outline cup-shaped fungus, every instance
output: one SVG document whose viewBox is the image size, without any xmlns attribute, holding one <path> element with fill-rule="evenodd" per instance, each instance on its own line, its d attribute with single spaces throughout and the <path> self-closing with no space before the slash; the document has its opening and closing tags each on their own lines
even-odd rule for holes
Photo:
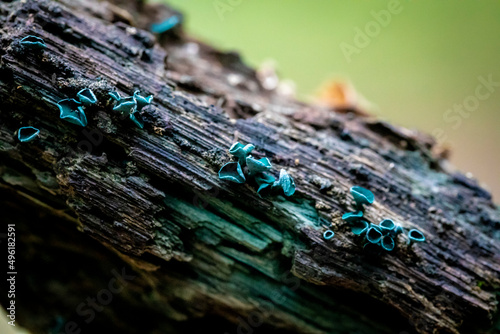
<svg viewBox="0 0 500 334">
<path fill-rule="evenodd" d="M 335 233 L 332 231 L 330 230 L 328 230 L 323 233 L 323 237 L 327 240 L 331 239 L 332 238 L 333 238 Z"/>
<path fill-rule="evenodd" d="M 46 45 L 43 39 L 39 37 L 31 35 L 29 35 L 20 40 L 20 44 L 24 47 L 30 48 L 34 50 L 41 50 L 46 48 Z"/>
<path fill-rule="evenodd" d="M 224 165 L 219 171 L 219 178 L 222 180 L 226 180 L 237 183 L 244 183 L 246 180 L 241 167 L 239 163 L 237 162 L 229 162 Z"/>
<path fill-rule="evenodd" d="M 173 15 L 163 21 L 159 23 L 153 23 L 150 28 L 151 32 L 161 34 L 166 32 L 170 30 L 179 24 L 181 20 L 179 16 L 177 15 Z"/>
<path fill-rule="evenodd" d="M 373 226 L 369 227 L 366 233 L 366 239 L 371 243 L 375 243 L 373 244 L 379 243 L 383 236 L 383 235 L 380 229 L 372 225 Z"/>
<path fill-rule="evenodd" d="M 136 106 L 137 106 L 136 101 L 133 96 L 128 97 L 120 99 L 114 107 L 113 110 L 118 111 L 125 115 L 130 115 L 134 110 L 135 112 Z"/>
<path fill-rule="evenodd" d="M 248 170 L 249 175 L 253 175 L 267 171 L 269 171 L 272 167 L 272 166 L 268 158 L 262 158 L 258 160 L 252 157 L 253 156 L 249 156 L 247 157 L 246 158 L 246 163 Z"/>
<path fill-rule="evenodd" d="M 139 94 L 139 91 L 135 91 L 133 96 L 136 101 L 137 105 L 137 110 L 141 111 L 140 110 L 147 105 L 151 104 L 151 103 L 153 99 L 153 95 L 151 95 L 147 97 L 145 97 Z"/>
<path fill-rule="evenodd" d="M 357 211 L 355 212 L 351 212 L 345 213 L 341 218 L 347 222 L 351 223 L 356 221 L 363 217 L 363 212 L 361 211 Z"/>
<path fill-rule="evenodd" d="M 369 224 L 366 220 L 362 219 L 357 219 L 359 220 L 354 221 L 351 227 L 351 231 L 356 235 L 360 235 L 366 232 L 367 232 L 368 228 L 369 228 Z"/>
<path fill-rule="evenodd" d="M 418 243 L 423 242 L 425 241 L 425 237 L 422 232 L 416 229 L 413 229 L 408 232 L 408 240 L 409 238 L 408 244 L 410 245 L 414 243 Z"/>
<path fill-rule="evenodd" d="M 95 95 L 92 90 L 91 90 L 87 88 L 83 89 L 77 93 L 77 96 L 81 103 L 82 103 L 85 105 L 89 105 L 97 103 L 97 99 Z"/>
<path fill-rule="evenodd" d="M 397 224 L 396 224 L 393 230 L 390 231 L 390 233 L 393 238 L 400 234 L 402 234 L 404 231 L 401 225 Z"/>
<path fill-rule="evenodd" d="M 29 126 L 27 127 L 21 127 L 18 131 L 18 138 L 20 142 L 27 142 L 31 141 L 37 137 L 40 132 L 40 130 L 36 128 Z"/>
<path fill-rule="evenodd" d="M 139 128 L 143 129 L 144 127 L 144 123 L 141 116 L 140 115 L 138 111 L 135 111 L 131 113 L 129 117 Z"/>
<path fill-rule="evenodd" d="M 274 182 L 273 187 L 280 187 L 282 188 L 285 195 L 286 196 L 292 196 L 294 193 L 296 189 L 295 183 L 292 177 L 283 169 L 280 170 L 279 180 Z"/>
<path fill-rule="evenodd" d="M 246 163 L 246 158 L 251 152 L 255 147 L 253 144 L 249 144 L 245 145 L 245 146 L 238 142 L 237 142 L 233 144 L 229 150 L 229 153 L 234 156 L 237 157 L 242 167 L 244 167 Z"/>
<path fill-rule="evenodd" d="M 355 201 L 358 208 L 363 208 L 361 207 L 365 204 L 372 204 L 374 201 L 374 194 L 370 191 L 364 188 L 358 186 L 354 186 L 350 188 L 350 191 Z"/>
<path fill-rule="evenodd" d="M 380 222 L 379 227 L 383 230 L 381 231 L 385 234 L 393 230 L 396 226 L 396 224 L 390 219 L 385 219 Z"/>
<path fill-rule="evenodd" d="M 83 109 L 82 104 L 74 99 L 65 99 L 58 102 L 58 107 L 60 111 L 60 118 L 65 120 L 71 123 L 85 127 L 87 124 L 87 119 Z"/>
</svg>

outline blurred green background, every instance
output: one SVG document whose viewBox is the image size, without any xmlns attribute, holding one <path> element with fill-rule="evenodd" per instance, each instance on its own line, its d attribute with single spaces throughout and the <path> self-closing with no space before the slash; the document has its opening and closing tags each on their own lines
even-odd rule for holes
<svg viewBox="0 0 500 334">
<path fill-rule="evenodd" d="M 431 133 L 441 130 L 441 142 L 452 148 L 451 162 L 463 172 L 470 172 L 493 193 L 496 200 L 500 199 L 500 176 L 497 172 L 500 161 L 499 145 L 500 137 L 500 87 L 495 87 L 488 98 L 475 105 L 469 97 L 474 96 L 479 76 L 492 76 L 493 81 L 500 82 L 500 1 L 396 1 L 399 12 L 390 18 L 378 31 L 372 11 L 378 13 L 391 7 L 391 1 L 373 1 L 237 0 L 156 0 L 166 2 L 185 13 L 185 28 L 193 35 L 226 50 L 238 50 L 249 65 L 257 66 L 269 59 L 275 60 L 280 77 L 294 80 L 299 98 L 309 101 L 325 82 L 332 79 L 349 80 L 362 95 L 376 105 L 375 114 L 393 123 Z M 370 34 L 368 43 L 347 59 L 340 44 L 355 46 L 356 29 L 365 30 L 367 23 Z M 470 104 L 469 118 L 465 118 L 452 111 L 445 122 L 444 113 L 456 104 L 461 104 L 465 101 Z"/>
</svg>

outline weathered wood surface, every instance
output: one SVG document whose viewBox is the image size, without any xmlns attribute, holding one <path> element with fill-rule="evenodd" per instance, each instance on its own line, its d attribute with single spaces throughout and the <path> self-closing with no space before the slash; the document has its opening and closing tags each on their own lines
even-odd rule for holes
<svg viewBox="0 0 500 334">
<path fill-rule="evenodd" d="M 235 53 L 225 53 L 190 38 L 180 29 L 158 38 L 143 30 L 171 13 L 166 7 L 127 2 L 119 6 L 97 1 L 26 1 L 0 2 L 1 27 L 0 108 L 0 186 L 5 221 L 17 223 L 25 268 L 19 289 L 24 291 L 20 324 L 36 332 L 46 332 L 58 316 L 65 321 L 75 320 L 83 330 L 102 328 L 123 333 L 200 332 L 208 328 L 227 332 L 374 333 L 416 332 L 423 333 L 489 332 L 498 313 L 497 297 L 500 285 L 500 213 L 488 193 L 473 180 L 451 170 L 447 162 L 432 154 L 434 141 L 422 134 L 357 115 L 355 110 L 348 114 L 301 103 L 263 88 L 254 71 L 244 65 Z M 409 249 L 401 239 L 395 252 L 376 257 L 363 253 L 361 243 L 339 217 L 354 207 L 347 189 L 356 184 L 371 189 L 376 196 L 376 203 L 366 211 L 369 219 L 376 222 L 387 216 L 401 223 L 405 229 L 418 228 L 426 234 L 427 242 Z M 234 141 L 256 144 L 255 156 L 270 158 L 276 172 L 285 167 L 296 181 L 298 191 L 291 199 L 258 197 L 253 186 L 229 184 L 218 179 L 217 170 L 231 159 L 226 150 Z M 137 276 L 90 325 L 75 311 L 77 305 L 103 288 L 112 276 L 108 269 L 125 267 Z M 152 106 L 145 109 L 144 131 L 114 113 L 106 93 L 113 88 L 128 96 L 136 89 L 155 96 Z M 89 124 L 85 129 L 60 120 L 56 103 L 86 87 L 92 88 L 99 99 L 99 106 L 86 108 Z M 48 47 L 40 56 L 26 51 L 17 42 L 29 34 L 43 37 Z M 32 143 L 18 143 L 14 131 L 28 124 L 41 129 L 40 137 Z M 321 235 L 329 223 L 337 235 L 328 242 Z M 90 141 L 84 129 L 94 135 Z"/>
</svg>

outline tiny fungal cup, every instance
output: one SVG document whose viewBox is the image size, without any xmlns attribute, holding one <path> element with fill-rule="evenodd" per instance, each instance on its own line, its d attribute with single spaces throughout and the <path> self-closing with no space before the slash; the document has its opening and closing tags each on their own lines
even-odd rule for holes
<svg viewBox="0 0 500 334">
<path fill-rule="evenodd" d="M 129 117 L 139 128 L 143 129 L 144 127 L 144 123 L 142 119 L 142 118 L 137 111 L 135 111 L 131 113 Z"/>
<path fill-rule="evenodd" d="M 376 244 L 380 242 L 383 236 L 381 230 L 373 226 L 372 226 L 367 230 L 366 235 L 366 239 L 371 243 Z"/>
<path fill-rule="evenodd" d="M 246 158 L 251 152 L 255 147 L 253 144 L 249 144 L 245 145 L 245 146 L 238 142 L 237 142 L 233 144 L 229 150 L 229 153 L 234 156 L 237 157 L 242 167 L 244 167 L 246 163 Z"/>
<path fill-rule="evenodd" d="M 390 219 L 384 219 L 384 220 L 380 222 L 379 227 L 382 229 L 383 233 L 387 233 L 393 230 L 396 226 L 396 224 Z"/>
<path fill-rule="evenodd" d="M 404 231 L 402 227 L 400 226 L 402 225 L 396 224 L 394 228 L 390 233 L 393 238 L 400 234 L 402 234 Z"/>
<path fill-rule="evenodd" d="M 114 92 L 115 91 L 111 92 L 108 92 L 108 94 L 112 99 L 116 101 L 120 101 L 121 99 L 120 94 L 118 92 Z"/>
<path fill-rule="evenodd" d="M 86 88 L 77 93 L 77 97 L 79 98 L 80 102 L 84 104 L 85 105 L 91 105 L 97 103 L 97 99 L 94 93 L 90 89 Z"/>
<path fill-rule="evenodd" d="M 295 192 L 296 188 L 295 183 L 292 177 L 287 173 L 285 169 L 281 169 L 280 171 L 279 180 L 274 182 L 273 187 L 280 187 L 282 188 L 285 195 L 286 196 L 292 196 Z"/>
<path fill-rule="evenodd" d="M 271 175 L 267 173 L 262 172 L 255 175 L 254 179 L 259 187 L 257 191 L 260 197 L 260 192 L 264 190 L 265 189 L 269 189 L 271 185 L 272 186 L 275 181 L 275 178 Z"/>
<path fill-rule="evenodd" d="M 65 120 L 73 124 L 79 125 L 83 127 L 87 126 L 87 119 L 83 109 L 82 104 L 74 99 L 66 99 L 59 101 L 57 105 L 60 111 L 60 118 Z"/>
<path fill-rule="evenodd" d="M 46 45 L 43 39 L 39 37 L 31 35 L 29 35 L 20 40 L 20 44 L 24 47 L 30 48 L 34 50 L 41 50 L 46 48 Z"/>
<path fill-rule="evenodd" d="M 272 167 L 272 166 L 268 158 L 262 158 L 258 160 L 254 159 L 252 156 L 248 156 L 247 158 L 246 156 L 246 164 L 248 168 L 249 175 L 253 175 L 267 171 L 269 171 Z"/>
<path fill-rule="evenodd" d="M 174 15 L 170 17 L 159 23 L 153 23 L 150 28 L 151 32 L 160 34 L 169 31 L 180 23 L 180 18 L 178 15 Z"/>
<path fill-rule="evenodd" d="M 18 138 L 20 142 L 28 142 L 33 140 L 39 135 L 40 131 L 39 129 L 29 126 L 27 127 L 23 127 L 19 128 L 18 133 Z"/>
<path fill-rule="evenodd" d="M 363 212 L 361 211 L 355 211 L 357 212 L 353 212 L 345 213 L 342 217 L 342 219 L 350 223 L 354 222 L 358 220 L 363 217 Z"/>
<path fill-rule="evenodd" d="M 381 241 L 381 246 L 384 250 L 388 251 L 392 251 L 395 247 L 395 243 L 393 238 L 391 236 L 387 235 L 383 237 Z"/>
<path fill-rule="evenodd" d="M 133 97 L 136 101 L 137 106 L 137 110 L 139 110 L 139 111 L 147 105 L 151 104 L 151 103 L 153 99 L 153 95 L 151 95 L 147 97 L 141 96 L 139 93 L 139 91 L 135 91 Z"/>
<path fill-rule="evenodd" d="M 134 111 L 135 111 L 137 105 L 136 100 L 133 96 L 128 97 L 120 99 L 114 107 L 113 110 L 121 112 L 124 115 L 129 115 Z"/>
<path fill-rule="evenodd" d="M 323 233 L 323 235 L 324 239 L 328 240 L 334 237 L 335 233 L 333 231 L 329 230 L 328 230 Z"/>
<path fill-rule="evenodd" d="M 374 201 L 374 194 L 370 191 L 364 188 L 358 186 L 354 186 L 350 188 L 350 191 L 358 207 L 362 207 L 362 205 L 367 204 L 372 204 Z"/>
<path fill-rule="evenodd" d="M 239 163 L 237 162 L 229 162 L 222 166 L 222 167 L 219 171 L 219 178 L 222 180 L 226 180 L 237 183 L 244 183 L 246 180 L 241 167 Z"/>
<path fill-rule="evenodd" d="M 425 241 L 425 237 L 422 232 L 416 229 L 413 229 L 408 232 L 408 244 L 411 245 L 414 243 L 418 243 L 423 242 Z"/>
<path fill-rule="evenodd" d="M 353 233 L 356 235 L 360 235 L 364 233 L 368 230 L 369 226 L 369 224 L 366 220 L 362 219 L 357 219 L 359 220 L 354 221 L 352 226 L 351 229 L 352 233 Z"/>
</svg>

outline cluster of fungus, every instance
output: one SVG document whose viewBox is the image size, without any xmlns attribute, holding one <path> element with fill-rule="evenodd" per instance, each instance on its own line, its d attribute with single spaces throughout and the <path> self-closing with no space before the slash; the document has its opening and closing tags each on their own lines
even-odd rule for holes
<svg viewBox="0 0 500 334">
<path fill-rule="evenodd" d="M 153 99 L 153 95 L 145 97 L 139 94 L 139 91 L 135 91 L 132 96 L 122 98 L 118 92 L 110 92 L 108 93 L 111 97 L 116 102 L 113 108 L 114 111 L 120 112 L 123 116 L 128 117 L 141 129 L 145 126 L 141 116 L 141 112 L 143 108 L 151 103 Z"/>
<path fill-rule="evenodd" d="M 72 98 L 64 99 L 57 103 L 60 113 L 60 118 L 69 122 L 83 127 L 87 126 L 88 122 L 85 112 L 85 107 L 96 104 L 98 101 L 95 95 L 91 89 L 86 88 L 78 91 L 76 99 Z M 141 116 L 142 109 L 147 105 L 151 104 L 153 97 L 152 95 L 145 97 L 139 94 L 139 91 L 135 91 L 133 96 L 122 98 L 118 92 L 109 92 L 109 96 L 116 102 L 112 110 L 120 112 L 123 116 L 128 117 L 141 129 L 145 126 Z M 21 39 L 19 43 L 23 48 L 33 51 L 40 51 L 46 49 L 47 47 L 43 39 L 36 36 L 30 35 Z M 40 131 L 36 128 L 30 126 L 18 128 L 17 135 L 20 142 L 28 142 L 33 140 L 39 135 Z"/>
<path fill-rule="evenodd" d="M 87 124 L 87 119 L 84 110 L 85 106 L 93 105 L 97 103 L 97 99 L 94 93 L 90 89 L 86 88 L 78 92 L 77 95 L 78 100 L 72 99 L 65 99 L 58 102 L 58 106 L 60 110 L 60 118 L 65 120 L 71 123 L 85 127 Z M 151 103 L 153 96 L 144 97 L 139 94 L 139 91 L 136 91 L 133 96 L 122 98 L 118 92 L 109 92 L 109 94 L 116 103 L 113 108 L 114 111 L 119 111 L 122 115 L 130 118 L 138 127 L 143 128 L 144 124 L 140 115 L 142 108 Z"/>
<path fill-rule="evenodd" d="M 379 247 L 386 251 L 392 251 L 396 245 L 395 241 L 398 235 L 404 233 L 404 230 L 401 226 L 390 219 L 383 219 L 378 225 L 370 222 L 364 216 L 364 205 L 369 205 L 373 203 L 375 198 L 372 192 L 364 188 L 357 186 L 353 186 L 350 190 L 356 204 L 356 211 L 345 213 L 341 218 L 351 226 L 351 231 L 356 235 L 364 237 L 364 248 L 371 247 Z M 425 237 L 422 232 L 416 229 L 412 229 L 407 233 L 408 244 L 416 243 L 425 241 Z M 329 230 L 324 233 L 324 239 L 329 239 L 333 236 L 333 232 Z"/>
<path fill-rule="evenodd" d="M 277 181 L 273 175 L 267 173 L 271 170 L 272 166 L 268 158 L 255 159 L 250 153 L 256 147 L 251 144 L 244 145 L 236 141 L 229 150 L 229 153 L 238 159 L 238 161 L 226 163 L 219 171 L 219 179 L 239 183 L 245 183 L 247 177 L 252 177 L 255 181 L 258 187 L 257 193 L 271 192 L 281 188 L 285 196 L 292 196 L 295 191 L 295 183 L 292 177 L 282 168 Z"/>
</svg>

